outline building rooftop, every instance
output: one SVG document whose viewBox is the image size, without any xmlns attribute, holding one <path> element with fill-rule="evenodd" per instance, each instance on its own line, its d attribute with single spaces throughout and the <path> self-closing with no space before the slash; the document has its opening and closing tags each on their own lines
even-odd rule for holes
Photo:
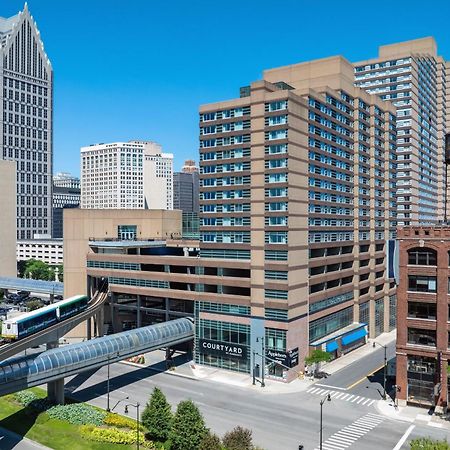
<svg viewBox="0 0 450 450">
<path fill-rule="evenodd" d="M 149 240 L 131 240 L 109 239 L 107 240 L 103 239 L 89 238 L 89 245 L 94 247 L 109 248 L 132 248 L 155 247 L 166 247 L 166 241 L 160 240 L 161 241 Z"/>
</svg>

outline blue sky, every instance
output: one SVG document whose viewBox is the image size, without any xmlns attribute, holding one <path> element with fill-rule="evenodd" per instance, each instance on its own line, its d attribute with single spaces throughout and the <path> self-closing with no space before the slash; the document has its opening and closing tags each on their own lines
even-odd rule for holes
<svg viewBox="0 0 450 450">
<path fill-rule="evenodd" d="M 41 32 L 47 53 L 53 65 L 55 79 L 54 100 L 54 170 L 79 174 L 79 147 L 93 143 L 135 139 L 153 140 L 162 144 L 165 151 L 175 153 L 175 169 L 179 170 L 185 158 L 198 159 L 198 108 L 200 104 L 233 98 L 239 96 L 239 87 L 260 78 L 263 69 L 339 54 L 353 61 L 376 57 L 378 45 L 432 35 L 436 38 L 440 55 L 450 59 L 450 35 L 446 21 L 450 14 L 450 2 L 443 0 L 428 3 L 432 8 L 422 1 L 367 3 L 359 1 L 249 0 L 206 1 L 108 0 L 29 0 L 28 4 Z M 3 0 L 0 4 L 0 16 L 9 17 L 23 8 L 23 1 Z"/>
</svg>

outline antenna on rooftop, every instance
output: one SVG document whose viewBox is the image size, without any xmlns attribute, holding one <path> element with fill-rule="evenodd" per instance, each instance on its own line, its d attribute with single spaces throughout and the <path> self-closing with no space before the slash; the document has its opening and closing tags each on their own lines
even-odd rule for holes
<svg viewBox="0 0 450 450">
<path fill-rule="evenodd" d="M 444 222 L 447 223 L 447 193 L 448 187 L 447 183 L 448 179 L 448 174 L 447 174 L 450 163 L 450 134 L 446 134 L 445 137 L 445 163 L 444 184 Z"/>
</svg>

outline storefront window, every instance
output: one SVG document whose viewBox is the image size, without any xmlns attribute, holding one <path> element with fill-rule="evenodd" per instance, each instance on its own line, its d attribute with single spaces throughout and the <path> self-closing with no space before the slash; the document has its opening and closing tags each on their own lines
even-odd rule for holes
<svg viewBox="0 0 450 450">
<path fill-rule="evenodd" d="M 323 337 L 346 326 L 351 324 L 353 321 L 353 307 L 349 307 L 342 310 L 311 322 L 309 328 L 309 332 L 310 342 L 314 342 L 314 341 Z"/>
</svg>

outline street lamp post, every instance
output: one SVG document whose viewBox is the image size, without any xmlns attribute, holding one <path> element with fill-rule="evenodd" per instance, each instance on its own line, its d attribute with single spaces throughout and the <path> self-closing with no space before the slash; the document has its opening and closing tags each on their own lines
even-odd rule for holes
<svg viewBox="0 0 450 450">
<path fill-rule="evenodd" d="M 138 401 L 136 404 L 132 403 L 125 405 L 125 409 L 124 410 L 125 414 L 128 414 L 128 406 L 131 406 L 136 408 L 137 412 L 136 420 L 137 428 L 136 427 L 137 435 L 137 450 L 139 450 L 139 428 L 140 424 L 139 419 L 139 410 L 140 404 Z"/>
<path fill-rule="evenodd" d="M 323 398 L 320 402 L 320 447 L 319 445 L 320 450 L 324 449 L 323 448 L 322 446 L 323 436 L 323 404 L 327 401 L 331 402 L 331 397 L 329 393 L 327 396 Z"/>
<path fill-rule="evenodd" d="M 373 341 L 373 348 L 375 348 L 377 344 L 378 345 L 384 349 L 384 361 L 383 380 L 383 398 L 385 401 L 387 397 L 386 392 L 387 372 L 387 346 L 381 344 L 375 341 Z"/>
<path fill-rule="evenodd" d="M 265 387 L 265 341 L 264 337 L 258 337 L 257 339 L 256 337 L 256 342 L 261 342 L 261 356 L 262 360 L 261 369 L 261 387 Z"/>
<path fill-rule="evenodd" d="M 124 413 L 128 415 L 128 407 L 130 406 L 135 407 L 137 411 L 136 412 L 137 414 L 136 419 L 137 429 L 136 427 L 137 441 L 137 450 L 139 450 L 140 446 L 139 439 L 139 426 L 140 428 L 139 413 L 140 403 L 138 402 L 134 403 L 130 402 L 125 405 L 124 409 Z M 127 397 L 118 401 L 117 402 L 111 410 L 112 411 L 121 403 L 129 399 L 128 395 Z"/>
</svg>

